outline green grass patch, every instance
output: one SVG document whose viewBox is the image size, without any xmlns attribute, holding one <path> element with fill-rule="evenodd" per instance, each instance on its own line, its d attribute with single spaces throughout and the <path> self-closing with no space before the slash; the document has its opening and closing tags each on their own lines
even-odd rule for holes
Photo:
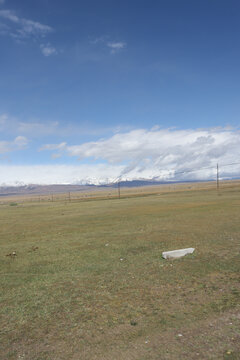
<svg viewBox="0 0 240 360">
<path fill-rule="evenodd" d="M 233 358 L 238 351 L 240 342 L 236 340 L 239 332 L 240 266 L 240 214 L 239 209 L 240 193 L 238 188 L 223 191 L 219 197 L 214 190 L 169 193 L 164 196 L 152 195 L 119 199 L 78 202 L 26 203 L 21 206 L 0 206 L 0 282 L 2 291 L 0 295 L 1 339 L 0 358 L 7 359 L 130 359 L 191 359 L 192 352 L 201 354 L 204 345 L 208 352 L 214 346 L 214 353 L 199 355 L 201 359 Z M 175 261 L 162 260 L 161 252 L 186 247 L 196 247 L 194 254 Z M 179 346 L 180 338 L 176 335 L 182 331 L 189 332 L 185 337 L 194 345 L 191 349 L 186 342 Z M 162 346 L 160 352 L 156 337 L 164 335 L 172 346 L 165 346 L 164 339 L 158 340 Z M 223 336 L 231 350 L 228 355 L 220 340 Z M 216 321 L 215 333 L 208 328 L 209 324 Z M 230 316 L 231 327 L 227 326 L 223 319 Z M 199 329 L 199 336 L 192 335 Z"/>
</svg>

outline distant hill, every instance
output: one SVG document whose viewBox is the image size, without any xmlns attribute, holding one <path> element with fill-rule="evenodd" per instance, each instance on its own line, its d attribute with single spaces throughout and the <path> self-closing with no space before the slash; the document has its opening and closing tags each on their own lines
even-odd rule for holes
<svg viewBox="0 0 240 360">
<path fill-rule="evenodd" d="M 124 180 L 120 182 L 121 187 L 136 187 L 149 186 L 167 184 L 172 183 L 172 182 L 149 180 Z M 100 187 L 118 187 L 118 182 L 117 182 L 113 184 L 100 185 Z"/>
<path fill-rule="evenodd" d="M 22 186 L 0 187 L 0 197 L 6 196 L 27 195 L 34 195 L 53 194 L 57 194 L 71 192 L 79 192 L 90 191 L 97 187 L 96 186 L 90 185 L 25 185 L 27 186 Z"/>
<path fill-rule="evenodd" d="M 119 183 L 115 182 L 110 184 L 100 185 L 94 185 L 90 184 L 82 185 L 67 185 L 61 184 L 63 185 L 58 184 L 54 185 L 37 185 L 33 184 L 29 185 L 13 186 L 4 186 L 0 187 L 0 197 L 8 196 L 29 195 L 35 195 L 58 194 L 72 192 L 88 192 L 93 191 L 100 190 L 104 188 L 117 188 Z M 164 181 L 146 180 L 138 180 L 120 181 L 120 186 L 129 188 L 138 187 L 148 186 L 170 184 L 177 183 L 181 183 L 183 182 Z M 184 181 L 185 183 L 190 182 L 198 182 L 196 181 Z"/>
<path fill-rule="evenodd" d="M 120 186 L 123 187 L 130 187 L 128 188 L 135 187 L 150 186 L 159 185 L 163 185 L 181 183 L 190 183 L 201 182 L 205 182 L 204 180 L 200 180 L 182 181 L 167 181 L 149 180 L 127 180 L 125 181 L 120 181 Z M 118 182 L 116 182 L 116 183 L 108 185 L 101 185 L 97 187 L 114 187 L 114 188 L 118 187 Z M 209 181 L 213 181 L 211 180 L 206 180 Z"/>
</svg>

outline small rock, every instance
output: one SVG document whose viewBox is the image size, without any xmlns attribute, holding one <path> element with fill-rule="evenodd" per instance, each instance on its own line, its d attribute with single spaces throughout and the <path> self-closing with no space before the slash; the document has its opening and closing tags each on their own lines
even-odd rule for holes
<svg viewBox="0 0 240 360">
<path fill-rule="evenodd" d="M 35 247 L 33 246 L 30 251 L 34 251 L 38 250 L 38 247 L 36 245 Z"/>
<path fill-rule="evenodd" d="M 179 333 L 177 336 L 180 337 L 184 336 L 183 335 Z"/>
<path fill-rule="evenodd" d="M 6 256 L 13 257 L 17 256 L 16 252 L 14 250 L 13 252 L 6 255 Z"/>
<path fill-rule="evenodd" d="M 133 320 L 131 320 L 130 323 L 132 326 L 136 326 L 137 324 L 137 322 Z"/>
<path fill-rule="evenodd" d="M 185 248 L 187 249 L 182 249 L 170 251 L 162 252 L 162 257 L 165 259 L 173 259 L 182 257 L 188 254 L 192 254 L 195 250 L 195 248 Z"/>
</svg>

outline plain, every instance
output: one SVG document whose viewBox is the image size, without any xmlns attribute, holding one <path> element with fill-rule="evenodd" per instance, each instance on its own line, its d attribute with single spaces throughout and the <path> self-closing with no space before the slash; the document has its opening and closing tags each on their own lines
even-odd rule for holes
<svg viewBox="0 0 240 360">
<path fill-rule="evenodd" d="M 51 360 L 97 360 L 200 359 L 240 359 L 240 182 L 229 183 L 217 192 L 215 188 L 202 185 L 180 187 L 170 191 L 161 191 L 162 188 L 144 191 L 135 189 L 135 195 L 126 192 L 122 198 L 103 196 L 98 199 L 86 199 L 68 201 L 63 197 L 56 201 L 30 201 L 2 202 L 0 209 L 0 238 L 1 304 L 0 359 Z M 186 247 L 196 247 L 194 254 L 172 261 L 162 259 L 161 252 Z"/>
</svg>

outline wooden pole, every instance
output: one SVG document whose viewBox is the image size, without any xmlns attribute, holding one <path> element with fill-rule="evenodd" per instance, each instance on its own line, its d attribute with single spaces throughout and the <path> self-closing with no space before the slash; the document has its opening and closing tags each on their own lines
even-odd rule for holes
<svg viewBox="0 0 240 360">
<path fill-rule="evenodd" d="M 118 183 L 118 196 L 120 200 L 120 180 Z"/>
<path fill-rule="evenodd" d="M 219 191 L 219 166 L 217 162 L 217 191 Z"/>
</svg>

